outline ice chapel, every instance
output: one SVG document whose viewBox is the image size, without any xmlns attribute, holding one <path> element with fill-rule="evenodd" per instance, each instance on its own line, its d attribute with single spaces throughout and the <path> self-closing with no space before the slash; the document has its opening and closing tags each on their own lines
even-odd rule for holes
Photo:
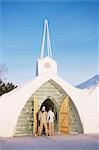
<svg viewBox="0 0 99 150">
<path fill-rule="evenodd" d="M 52 52 L 50 38 L 49 29 L 47 20 L 45 20 L 44 25 L 44 29 L 43 38 L 42 42 L 41 55 L 39 59 L 37 59 L 36 74 L 35 78 L 34 79 L 23 86 L 18 87 L 10 92 L 0 97 L 0 137 L 26 136 L 31 135 L 36 135 L 37 131 L 37 114 L 41 107 L 44 105 L 46 106 L 46 110 L 48 111 L 49 107 L 52 107 L 55 114 L 55 122 L 54 126 L 56 134 L 57 133 L 66 134 L 89 133 L 97 133 L 98 131 L 98 126 L 97 111 L 96 107 L 97 107 L 96 93 L 96 89 L 95 88 L 90 90 L 82 90 L 74 87 L 68 83 L 63 80 L 58 74 L 57 68 L 58 66 L 57 62 L 53 59 Z M 44 50 L 45 40 L 47 43 L 47 56 L 44 55 L 45 48 Z M 95 99 L 94 101 L 92 100 Z"/>
</svg>

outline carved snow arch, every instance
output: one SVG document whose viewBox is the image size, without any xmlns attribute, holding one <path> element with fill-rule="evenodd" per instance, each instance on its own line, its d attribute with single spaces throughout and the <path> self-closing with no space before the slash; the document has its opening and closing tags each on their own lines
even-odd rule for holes
<svg viewBox="0 0 99 150">
<path fill-rule="evenodd" d="M 81 120 L 76 107 L 72 100 L 71 99 L 66 92 L 62 89 L 60 85 L 59 85 L 55 82 L 53 80 L 49 80 L 37 89 L 30 97 L 27 101 L 20 114 L 18 118 L 17 123 L 15 129 L 14 136 L 31 135 L 35 134 L 34 133 L 33 129 L 34 129 L 34 110 L 34 96 L 36 96 L 38 103 L 38 108 L 40 109 L 41 106 L 44 101 L 49 98 L 55 105 L 57 107 L 58 113 L 60 110 L 60 108 L 62 103 L 67 96 L 69 100 L 69 109 L 68 113 L 69 117 L 69 133 L 82 133 L 83 131 L 83 127 L 81 123 Z M 58 119 L 57 132 L 60 132 L 60 128 L 59 123 L 60 125 L 60 120 L 59 113 L 58 114 Z"/>
</svg>

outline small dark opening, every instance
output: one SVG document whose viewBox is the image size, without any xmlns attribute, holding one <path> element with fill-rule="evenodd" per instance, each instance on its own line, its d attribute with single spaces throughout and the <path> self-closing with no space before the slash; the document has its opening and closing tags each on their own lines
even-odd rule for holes
<svg viewBox="0 0 99 150">
<path fill-rule="evenodd" d="M 52 99 L 51 101 L 48 97 L 42 104 L 40 108 L 40 111 L 44 105 L 45 107 L 47 112 L 48 112 L 50 107 L 51 107 L 53 112 L 54 112 L 55 117 L 54 122 L 54 127 L 56 132 L 58 127 L 56 126 L 58 126 L 57 115 L 57 109 L 56 105 L 52 102 Z M 41 133 L 44 133 L 44 129 L 43 132 Z"/>
<path fill-rule="evenodd" d="M 55 107 L 54 109 L 54 104 L 49 98 L 45 100 L 42 104 L 40 110 L 41 110 L 44 105 L 45 107 L 47 112 L 48 112 L 50 107 L 52 108 L 52 111 L 54 111 Z"/>
</svg>

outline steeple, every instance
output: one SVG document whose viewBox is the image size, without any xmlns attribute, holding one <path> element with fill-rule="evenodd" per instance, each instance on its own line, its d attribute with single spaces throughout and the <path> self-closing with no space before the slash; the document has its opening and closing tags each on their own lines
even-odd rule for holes
<svg viewBox="0 0 99 150">
<path fill-rule="evenodd" d="M 45 49 L 44 50 L 45 43 L 47 40 L 47 53 L 49 58 L 52 58 L 52 53 L 51 46 L 50 37 L 48 24 L 48 20 L 46 19 L 45 18 L 44 26 L 44 30 L 42 42 L 41 53 L 40 59 L 41 57 L 41 59 L 44 58 L 44 51 Z M 45 40 L 46 38 L 46 41 Z"/>
<path fill-rule="evenodd" d="M 57 65 L 56 61 L 52 59 L 52 53 L 51 46 L 50 37 L 48 24 L 48 20 L 46 19 L 45 18 L 44 27 L 43 37 L 42 41 L 41 54 L 39 59 L 37 59 L 36 76 L 37 75 L 38 77 L 38 75 L 48 72 L 52 73 L 57 74 Z M 45 42 L 46 40 L 47 44 L 47 56 L 44 56 L 45 52 L 44 54 L 45 50 L 44 52 L 45 48 L 44 50 Z"/>
</svg>

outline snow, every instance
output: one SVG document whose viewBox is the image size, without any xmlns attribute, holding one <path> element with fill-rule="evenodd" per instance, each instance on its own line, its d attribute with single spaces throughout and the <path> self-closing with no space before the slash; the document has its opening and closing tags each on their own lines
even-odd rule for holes
<svg viewBox="0 0 99 150">
<path fill-rule="evenodd" d="M 34 78 L 34 79 L 23 86 L 19 87 L 8 93 L 1 96 L 0 101 L 0 136 L 7 137 L 12 137 L 14 132 L 15 127 L 17 122 L 17 120 L 22 109 L 29 98 L 38 88 L 46 82 L 50 80 L 52 80 L 61 86 L 61 87 L 70 97 L 73 101 L 77 109 L 81 119 L 82 123 L 84 127 L 85 133 L 89 133 L 88 132 L 92 133 L 94 132 L 95 134 L 98 129 L 97 124 L 97 104 L 96 106 L 97 100 L 95 92 L 96 94 L 97 92 L 97 87 L 89 89 L 79 89 L 74 87 L 68 83 L 63 80 L 62 78 L 55 74 L 49 73 L 44 73 Z M 88 120 L 90 120 L 90 124 L 92 125 L 92 128 L 89 128 L 89 124 Z M 90 114 L 92 113 L 92 108 L 94 113 L 92 117 L 92 119 Z"/>
<path fill-rule="evenodd" d="M 90 79 L 76 86 L 78 88 L 82 89 L 86 88 L 89 89 L 99 84 L 99 75 L 98 74 L 96 75 Z"/>
</svg>

